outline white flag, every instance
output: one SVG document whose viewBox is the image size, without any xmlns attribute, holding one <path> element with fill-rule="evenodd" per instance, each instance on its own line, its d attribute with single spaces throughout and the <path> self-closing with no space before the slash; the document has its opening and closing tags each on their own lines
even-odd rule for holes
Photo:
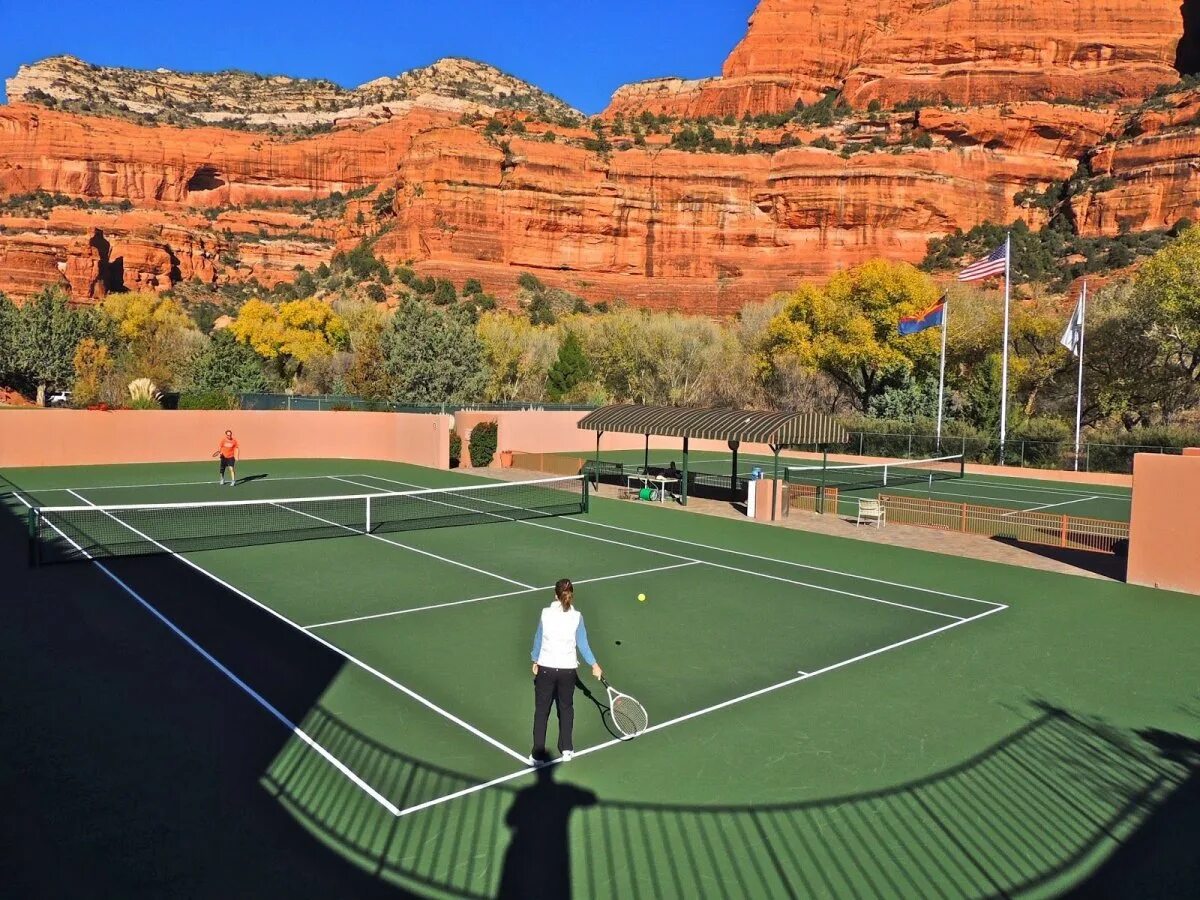
<svg viewBox="0 0 1200 900">
<path fill-rule="evenodd" d="M 1083 298 L 1077 304 L 1073 314 L 1059 342 L 1074 355 L 1078 356 L 1080 345 L 1082 340 L 1083 322 Z"/>
</svg>

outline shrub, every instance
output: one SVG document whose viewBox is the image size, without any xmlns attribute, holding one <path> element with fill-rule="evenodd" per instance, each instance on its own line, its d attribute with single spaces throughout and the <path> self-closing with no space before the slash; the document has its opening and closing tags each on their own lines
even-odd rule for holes
<svg viewBox="0 0 1200 900">
<path fill-rule="evenodd" d="M 207 391 L 194 391 L 181 393 L 178 400 L 178 409 L 185 410 L 221 410 L 236 409 L 238 405 L 238 399 L 236 395 L 222 391 L 211 390 Z"/>
<path fill-rule="evenodd" d="M 469 441 L 469 454 L 472 466 L 477 467 L 484 467 L 490 465 L 495 455 L 498 444 L 498 425 L 496 421 L 488 421 L 479 423 L 472 428 Z"/>
<path fill-rule="evenodd" d="M 460 464 L 462 451 L 462 440 L 456 429 L 452 428 L 449 435 L 449 457 L 451 468 L 456 467 Z"/>
</svg>

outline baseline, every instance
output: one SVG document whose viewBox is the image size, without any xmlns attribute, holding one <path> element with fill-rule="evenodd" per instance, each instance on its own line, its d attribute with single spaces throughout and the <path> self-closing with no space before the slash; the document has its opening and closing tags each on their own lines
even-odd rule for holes
<svg viewBox="0 0 1200 900">
<path fill-rule="evenodd" d="M 257 703 L 265 710 L 380 805 L 394 815 L 400 815 L 400 810 L 345 764 L 284 714 L 257 691 L 213 655 L 106 566 L 77 544 L 68 536 L 52 525 L 55 530 L 109 579 L 125 592 Z M 27 507 L 32 508 L 21 495 L 13 493 Z"/>
<path fill-rule="evenodd" d="M 320 644 L 370 674 L 501 751 L 523 762 L 526 757 L 441 707 L 380 671 L 312 632 L 305 629 L 282 614 L 184 556 L 126 523 L 81 495 L 71 491 L 75 496 L 86 504 L 99 509 L 116 522 L 186 565 L 281 621 L 307 635 Z"/>
<path fill-rule="evenodd" d="M 649 727 L 636 738 L 616 738 L 574 752 L 574 759 L 638 739 L 649 733 L 662 730 L 719 710 L 834 671 L 981 619 L 1009 608 L 1003 604 L 998 604 L 993 608 L 966 619 L 945 625 L 869 651 L 810 672 L 800 671 L 796 676 L 734 698 L 671 719 Z M 485 783 L 428 800 L 399 811 L 398 816 L 409 815 L 523 776 L 536 769 L 528 766 Z M 560 765 L 565 761 L 560 756 L 541 765 L 546 766 Z"/>
</svg>

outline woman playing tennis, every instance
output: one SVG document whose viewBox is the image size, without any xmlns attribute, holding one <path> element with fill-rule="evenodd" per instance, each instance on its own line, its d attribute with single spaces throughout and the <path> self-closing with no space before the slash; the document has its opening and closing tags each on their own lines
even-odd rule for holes
<svg viewBox="0 0 1200 900">
<path fill-rule="evenodd" d="M 535 707 L 533 737 L 533 750 L 529 759 L 530 765 L 547 761 L 545 744 L 549 714 L 552 703 L 556 703 L 559 725 L 558 748 L 564 761 L 570 761 L 573 756 L 573 696 L 577 678 L 578 652 L 592 668 L 593 676 L 601 680 L 603 672 L 589 646 L 582 614 L 573 605 L 573 583 L 568 579 L 560 579 L 555 585 L 555 600 L 542 611 L 534 637 L 531 657 L 534 680 Z"/>
</svg>

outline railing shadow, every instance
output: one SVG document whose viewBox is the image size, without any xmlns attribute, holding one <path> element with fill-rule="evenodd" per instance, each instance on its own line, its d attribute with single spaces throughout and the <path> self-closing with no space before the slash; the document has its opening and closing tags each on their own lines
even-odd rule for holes
<svg viewBox="0 0 1200 900">
<path fill-rule="evenodd" d="M 698 806 L 597 800 L 563 781 L 570 768 L 542 776 L 533 787 L 496 786 L 396 819 L 293 741 L 270 767 L 263 782 L 306 827 L 380 878 L 415 890 L 432 890 L 472 898 L 514 896 L 509 887 L 545 875 L 524 870 L 546 856 L 511 850 L 530 838 L 530 791 L 548 798 L 544 848 L 575 848 L 569 878 L 539 892 L 537 896 L 799 896 L 988 897 L 1012 895 L 1081 880 L 1096 866 L 1118 865 L 1122 846 L 1170 804 L 1173 794 L 1195 781 L 1200 762 L 1197 742 L 1177 735 L 1122 730 L 1038 703 L 1035 719 L 971 759 L 928 778 L 877 791 L 795 803 Z M 369 739 L 321 707 L 315 707 L 303 726 L 401 808 L 471 787 L 477 780 L 399 753 Z"/>
</svg>

